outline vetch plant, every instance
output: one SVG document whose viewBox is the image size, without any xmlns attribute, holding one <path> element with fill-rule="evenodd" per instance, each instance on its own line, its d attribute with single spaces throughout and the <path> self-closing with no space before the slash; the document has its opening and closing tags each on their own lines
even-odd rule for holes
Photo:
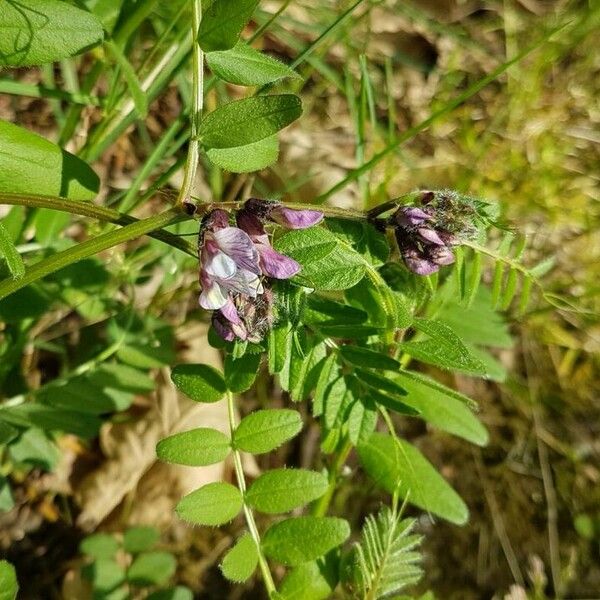
<svg viewBox="0 0 600 600">
<path fill-rule="evenodd" d="M 65 431 L 85 439 L 95 436 L 102 423 L 130 406 L 133 395 L 152 391 L 151 370 L 177 361 L 169 349 L 174 330 L 124 297 L 159 264 L 172 290 L 181 284 L 180 274 L 198 270 L 199 286 L 177 290 L 211 318 L 210 343 L 223 353 L 223 369 L 200 363 L 173 366 L 172 383 L 190 399 L 200 403 L 227 402 L 228 434 L 204 426 L 165 437 L 157 446 L 157 457 L 168 463 L 199 467 L 232 460 L 236 481 L 206 484 L 181 499 L 175 512 L 187 523 L 210 527 L 245 523 L 220 563 L 225 578 L 244 583 L 258 572 L 270 598 L 326 598 L 342 590 L 353 597 L 375 599 L 399 593 L 419 579 L 419 534 L 408 508 L 460 525 L 468 521 L 468 506 L 418 449 L 401 435 L 402 418 L 413 418 L 478 445 L 486 445 L 488 432 L 475 416 L 476 402 L 424 373 L 429 366 L 458 374 L 501 380 L 506 374 L 489 349 L 512 343 L 499 310 L 508 309 L 519 291 L 519 313 L 523 313 L 549 262 L 527 269 L 521 262 L 525 244 L 509 231 L 495 250 L 487 246 L 487 232 L 499 218 L 492 204 L 449 190 L 418 190 L 375 206 L 363 211 L 329 206 L 324 201 L 344 186 L 360 178 L 412 136 L 460 105 L 540 44 L 521 52 L 360 165 L 309 205 L 260 198 L 250 186 L 226 199 L 222 183 L 229 173 L 251 173 L 270 167 L 278 158 L 278 132 L 300 117 L 303 103 L 294 91 L 303 83 L 296 69 L 361 2 L 354 3 L 288 66 L 256 49 L 244 34 L 254 15 L 262 18 L 257 37 L 281 14 L 267 19 L 256 0 L 183 0 L 159 7 L 151 0 L 110 4 L 88 0 L 74 4 L 52 0 L 5 0 L 0 5 L 0 67 L 41 66 L 48 81 L 55 76 L 48 64 L 59 60 L 65 80 L 84 67 L 85 76 L 69 90 L 35 89 L 51 101 L 58 128 L 58 145 L 12 123 L 0 121 L 0 203 L 13 207 L 0 224 L 1 282 L 0 382 L 8 387 L 0 409 L 0 441 L 5 459 L 0 477 L 0 510 L 12 508 L 10 475 L 34 465 L 52 469 L 56 436 Z M 107 346 L 74 361 L 55 380 L 34 386 L 21 377 L 19 359 L 46 311 L 63 304 L 88 323 L 100 326 L 91 349 L 106 341 Z M 92 165 L 135 123 L 146 137 L 144 123 L 153 103 L 171 86 L 177 89 L 182 111 L 152 148 L 128 190 L 111 192 L 105 204 L 94 203 L 101 185 Z M 120 548 L 113 536 L 88 538 L 82 548 L 98 573 L 104 568 L 111 585 L 91 577 L 108 594 L 140 581 L 162 586 L 173 572 L 173 558 L 129 543 L 137 534 L 125 532 L 123 549 L 133 561 L 125 572 L 114 559 Z M 246 479 L 242 454 L 265 455 L 294 440 L 310 422 L 320 429 L 320 453 L 313 467 L 265 469 L 253 482 Z M 348 483 L 348 474 L 368 477 L 379 494 L 391 496 L 391 503 L 365 518 L 361 533 L 346 518 L 335 497 Z M 150 244 L 127 246 L 122 267 L 112 274 L 96 255 L 148 235 Z M 103 223 L 75 240 L 63 237 L 70 215 Z M 208 174 L 216 200 L 208 203 L 193 194 L 198 169 Z M 247 412 L 242 394 L 252 395 L 261 386 L 259 409 Z M 132 41 L 148 28 L 148 50 L 141 57 Z M 486 255 L 495 265 L 491 284 L 482 283 Z M 176 195 L 163 192 L 175 173 L 182 175 Z M 275 405 L 267 390 L 281 390 L 285 407 Z M 242 98 L 225 84 L 255 88 Z M 131 213 L 138 208 L 152 215 L 137 219 Z M 150 200 L 168 204 L 161 213 Z M 214 90 L 208 112 L 203 99 Z M 27 85 L 7 88 L 30 93 Z M 75 135 L 91 121 L 86 135 Z M 83 119 L 83 108 L 95 116 Z M 198 234 L 197 246 L 187 239 Z"/>
</svg>

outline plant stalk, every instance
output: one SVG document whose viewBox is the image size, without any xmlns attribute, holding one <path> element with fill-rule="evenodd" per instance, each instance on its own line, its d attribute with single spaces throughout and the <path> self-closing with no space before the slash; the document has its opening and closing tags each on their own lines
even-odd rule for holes
<svg viewBox="0 0 600 600">
<path fill-rule="evenodd" d="M 260 536 L 255 522 L 253 513 L 244 498 L 243 510 L 248 529 L 257 549 L 259 565 L 267 591 L 270 596 L 277 591 L 267 562 L 261 548 Z M 246 490 L 246 485 L 240 452 L 233 447 L 233 460 L 239 489 L 243 496 L 245 496 Z M 233 438 L 236 427 L 233 394 L 227 391 L 227 400 L 228 414 L 231 438 Z"/>
<path fill-rule="evenodd" d="M 42 260 L 28 268 L 23 277 L 18 280 L 5 280 L 0 283 L 0 300 L 30 284 L 73 263 L 99 253 L 112 247 L 138 238 L 146 234 L 185 219 L 185 215 L 179 209 L 171 209 L 146 219 L 129 224 L 120 229 L 103 234 L 60 252 Z"/>
<path fill-rule="evenodd" d="M 190 117 L 190 138 L 188 148 L 188 154 L 184 172 L 184 180 L 177 199 L 177 205 L 181 206 L 190 199 L 199 159 L 199 133 L 203 107 L 203 89 L 204 55 L 198 40 L 198 36 L 202 15 L 202 0 L 191 0 L 192 8 L 192 107 Z"/>
</svg>

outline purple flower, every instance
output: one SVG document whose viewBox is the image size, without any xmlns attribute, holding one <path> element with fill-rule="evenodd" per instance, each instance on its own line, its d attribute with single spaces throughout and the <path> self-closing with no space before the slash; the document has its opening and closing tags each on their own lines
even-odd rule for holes
<svg viewBox="0 0 600 600">
<path fill-rule="evenodd" d="M 224 340 L 231 341 L 238 339 L 259 342 L 273 322 L 273 295 L 266 278 L 287 279 L 297 274 L 302 268 L 295 260 L 279 253 L 273 249 L 263 221 L 269 220 L 293 229 L 309 227 L 322 220 L 323 213 L 312 210 L 294 210 L 286 208 L 281 203 L 251 198 L 236 215 L 237 228 L 230 225 L 228 213 L 220 209 L 213 210 L 203 221 L 199 239 L 201 265 L 200 274 L 201 291 L 200 304 L 203 308 L 214 311 L 212 321 L 215 330 Z"/>
<path fill-rule="evenodd" d="M 200 279 L 202 290 L 200 297 L 200 305 L 207 310 L 219 310 L 225 306 L 230 292 L 255 297 L 263 291 L 259 275 L 261 274 L 258 252 L 249 236 L 239 228 L 229 226 L 227 213 L 215 209 L 206 219 L 203 228 L 200 255 L 201 264 Z"/>
</svg>

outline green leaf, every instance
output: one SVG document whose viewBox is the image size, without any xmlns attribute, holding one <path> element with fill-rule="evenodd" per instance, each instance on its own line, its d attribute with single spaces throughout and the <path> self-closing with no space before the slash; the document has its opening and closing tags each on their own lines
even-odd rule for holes
<svg viewBox="0 0 600 600">
<path fill-rule="evenodd" d="M 369 515 L 366 519 L 363 527 L 361 544 L 355 544 L 356 559 L 355 572 L 364 597 L 379 599 L 393 597 L 402 589 L 417 582 L 421 578 L 423 571 L 416 563 L 421 560 L 421 554 L 414 549 L 420 544 L 423 536 L 410 534 L 416 522 L 415 518 L 402 520 L 396 511 L 384 506 L 376 517 Z"/>
<path fill-rule="evenodd" d="M 136 109 L 140 117 L 145 118 L 148 113 L 148 100 L 138 78 L 136 71 L 118 45 L 112 41 L 107 41 L 105 45 L 112 55 L 116 63 L 120 68 L 126 81 Z"/>
<path fill-rule="evenodd" d="M 367 398 L 360 398 L 354 402 L 350 410 L 347 421 L 348 427 L 348 436 L 351 442 L 355 445 L 367 441 L 376 428 L 377 422 L 377 411 L 374 402 Z"/>
<path fill-rule="evenodd" d="M 350 526 L 346 520 L 333 517 L 298 517 L 285 520 L 274 524 L 265 533 L 262 543 L 263 550 L 266 556 L 285 565 L 294 566 L 316 559 L 343 543 L 350 536 Z"/>
<path fill-rule="evenodd" d="M 5 560 L 0 560 L 0 600 L 15 600 L 19 588 L 17 580 L 16 573 L 14 566 Z"/>
<path fill-rule="evenodd" d="M 266 55 L 243 43 L 238 43 L 235 47 L 225 51 L 211 52 L 206 55 L 206 61 L 213 73 L 223 80 L 234 84 L 246 86 L 261 86 L 287 77 L 294 78 L 301 78 L 296 72 L 280 61 Z"/>
<path fill-rule="evenodd" d="M 272 328 L 269 332 L 268 337 L 268 365 L 270 374 L 276 374 L 280 373 L 286 364 L 288 345 L 288 337 L 292 335 L 291 325 L 286 322 Z"/>
<path fill-rule="evenodd" d="M 358 456 L 363 467 L 369 476 L 381 487 L 390 493 L 394 493 L 398 486 L 400 497 L 408 497 L 408 502 L 460 526 L 468 521 L 468 509 L 460 497 L 418 450 L 408 442 L 375 432 L 367 442 L 358 446 Z"/>
<path fill-rule="evenodd" d="M 117 561 L 111 558 L 98 558 L 90 565 L 86 565 L 82 570 L 82 574 L 85 579 L 92 582 L 94 590 L 101 598 L 103 594 L 115 591 L 125 580 L 125 571 L 123 567 L 117 563 Z M 123 596 L 118 597 L 123 598 Z"/>
<path fill-rule="evenodd" d="M 173 368 L 171 374 L 171 378 L 178 389 L 191 399 L 203 403 L 212 403 L 218 401 L 224 396 L 227 391 L 227 387 L 222 374 L 215 368 L 205 364 L 182 364 Z"/>
<path fill-rule="evenodd" d="M 175 434 L 160 441 L 157 446 L 157 456 L 163 461 L 176 464 L 191 466 L 204 466 L 213 464 L 223 461 L 229 454 L 231 447 L 230 438 L 218 430 L 209 428 L 199 428 L 192 430 Z"/>
<path fill-rule="evenodd" d="M 350 288 L 355 285 L 364 277 L 367 263 L 359 254 L 350 247 L 345 245 L 338 237 L 323 227 L 312 227 L 307 229 L 290 231 L 274 241 L 276 250 L 298 261 L 302 266 L 301 272 L 295 279 L 301 284 L 321 290 L 338 290 Z"/>
<path fill-rule="evenodd" d="M 40 468 L 47 471 L 54 470 L 60 459 L 60 452 L 54 442 L 50 440 L 42 430 L 35 428 L 31 428 L 22 433 L 19 439 L 11 444 L 9 448 L 11 458 L 17 463 L 25 464 Z"/>
<path fill-rule="evenodd" d="M 71 433 L 83 438 L 93 437 L 98 431 L 102 422 L 98 417 L 90 414 L 73 411 L 69 411 L 33 403 L 12 407 L 0 408 L 0 419 L 17 426 L 26 427 L 35 426 L 47 431 L 61 431 Z"/>
<path fill-rule="evenodd" d="M 0 192 L 55 196 L 60 196 L 75 200 L 92 200 L 99 190 L 99 177 L 85 162 L 38 135 L 0 119 Z M 3 1 L 0 8 L 7 5 L 7 0 Z"/>
<path fill-rule="evenodd" d="M 281 583 L 279 590 L 281 600 L 324 600 L 331 598 L 338 581 L 339 560 L 331 554 L 324 559 L 303 563 L 290 570 Z"/>
<path fill-rule="evenodd" d="M 119 549 L 119 543 L 113 535 L 102 533 L 96 533 L 83 539 L 79 546 L 80 552 L 96 559 L 113 559 Z"/>
<path fill-rule="evenodd" d="M 0 420 L 0 445 L 4 445 L 7 444 L 15 438 L 16 438 L 18 434 L 18 430 L 6 423 Z"/>
<path fill-rule="evenodd" d="M 422 381 L 403 377 L 401 381 L 408 394 L 403 400 L 407 404 L 417 409 L 421 417 L 433 426 L 463 438 L 480 446 L 485 446 L 488 441 L 488 434 L 486 429 L 463 401 L 457 399 L 452 395 L 445 393 L 442 386 L 434 388 Z"/>
<path fill-rule="evenodd" d="M 25 266 L 21 257 L 21 256 L 15 247 L 2 222 L 0 220 L 0 256 L 5 259 L 8 269 L 13 279 L 21 279 L 25 273 Z"/>
<path fill-rule="evenodd" d="M 345 345 L 340 348 L 340 353 L 344 360 L 358 367 L 396 371 L 400 370 L 400 363 L 393 358 L 386 354 L 381 353 L 371 349 L 350 345 Z"/>
<path fill-rule="evenodd" d="M 176 561 L 174 556 L 168 552 L 160 551 L 152 551 L 139 554 L 128 569 L 127 576 L 128 581 L 135 585 L 140 586 L 158 585 L 166 583 L 176 571 Z"/>
<path fill-rule="evenodd" d="M 235 46 L 243 29 L 250 19 L 259 2 L 259 0 L 223 0 L 214 0 L 203 13 L 198 36 L 198 43 L 205 52 L 226 50 Z"/>
<path fill-rule="evenodd" d="M 137 526 L 126 530 L 124 534 L 123 544 L 125 551 L 134 554 L 148 550 L 157 543 L 160 538 L 160 533 L 155 527 L 147 526 Z"/>
<path fill-rule="evenodd" d="M 304 312 L 304 322 L 310 324 L 325 324 L 330 325 L 341 324 L 348 325 L 365 323 L 367 319 L 367 313 L 362 310 L 349 305 L 313 294 L 308 297 L 307 305 Z"/>
<path fill-rule="evenodd" d="M 390 246 L 385 234 L 376 230 L 372 223 L 353 221 L 341 218 L 328 218 L 327 222 L 328 228 L 349 245 L 355 248 L 372 266 L 380 266 L 388 260 L 390 252 Z"/>
<path fill-rule="evenodd" d="M 429 337 L 426 341 L 416 341 L 404 342 L 399 345 L 406 353 L 420 361 L 448 369 L 454 369 L 475 375 L 485 376 L 487 372 L 485 367 L 478 358 L 474 356 L 451 328 L 441 322 L 415 318 L 414 327 Z"/>
<path fill-rule="evenodd" d="M 234 393 L 241 393 L 249 389 L 254 382 L 257 376 L 262 356 L 260 353 L 252 354 L 246 353 L 240 358 L 234 358 L 230 355 L 226 356 L 224 364 L 224 375 L 226 384 L 229 390 Z"/>
<path fill-rule="evenodd" d="M 235 430 L 233 441 L 234 448 L 254 454 L 262 454 L 272 451 L 297 435 L 302 428 L 302 420 L 300 415 L 297 411 L 288 409 L 265 409 L 251 413 L 243 419 Z"/>
<path fill-rule="evenodd" d="M 10 511 L 14 506 L 14 501 L 11 488 L 10 483 L 3 475 L 0 475 L 0 513 Z"/>
<path fill-rule="evenodd" d="M 182 586 L 178 586 L 170 588 L 156 591 L 147 596 L 146 600 L 193 600 L 193 593 L 189 588 Z"/>
<path fill-rule="evenodd" d="M 396 381 L 376 372 L 357 369 L 355 372 L 358 378 L 362 384 L 374 389 L 384 391 L 395 396 L 406 396 L 406 390 Z"/>
<path fill-rule="evenodd" d="M 338 354 L 333 352 L 328 355 L 323 364 L 320 373 L 313 398 L 313 416 L 318 417 L 323 413 L 326 394 L 328 392 L 329 386 L 339 377 L 339 369 L 337 364 Z"/>
<path fill-rule="evenodd" d="M 248 145 L 272 136 L 298 118 L 302 114 L 301 100 L 297 96 L 290 94 L 282 95 L 256 96 L 224 104 L 203 118 L 200 129 L 200 136 L 202 144 L 207 148 L 230 148 Z"/>
<path fill-rule="evenodd" d="M 176 511 L 181 519 L 200 525 L 216 526 L 224 524 L 232 520 L 240 512 L 243 502 L 242 496 L 237 488 L 229 483 L 215 482 L 206 485 L 188 494 L 177 504 Z"/>
<path fill-rule="evenodd" d="M 53 62 L 78 54 L 102 42 L 103 38 L 103 28 L 99 20 L 92 14 L 59 0 L 4 0 L 0 5 L 0 66 L 14 66 L 19 67 L 37 65 Z"/>
<path fill-rule="evenodd" d="M 193 593 L 189 588 L 181 586 L 176 586 L 176 587 L 155 591 L 147 596 L 146 600 L 193 600 Z"/>
<path fill-rule="evenodd" d="M 277 514 L 287 512 L 293 509 L 307 504 L 323 495 L 328 488 L 328 480 L 322 473 L 301 469 L 283 469 L 270 470 L 264 473 L 252 483 L 246 494 L 246 502 L 258 511 L 270 514 Z"/>
<path fill-rule="evenodd" d="M 273 135 L 250 144 L 226 148 L 209 148 L 206 153 L 211 162 L 227 171 L 234 173 L 243 173 L 259 171 L 266 168 L 276 162 L 279 154 L 279 141 L 277 135 Z"/>
<path fill-rule="evenodd" d="M 225 556 L 220 566 L 221 570 L 226 578 L 231 581 L 239 583 L 243 582 L 250 578 L 256 568 L 258 561 L 258 551 L 255 543 L 250 534 L 246 533 L 237 541 L 234 547 L 229 550 Z"/>
</svg>

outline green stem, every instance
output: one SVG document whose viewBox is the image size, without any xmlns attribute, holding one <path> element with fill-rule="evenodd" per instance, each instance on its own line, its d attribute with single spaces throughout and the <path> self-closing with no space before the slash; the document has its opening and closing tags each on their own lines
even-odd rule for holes
<svg viewBox="0 0 600 600">
<path fill-rule="evenodd" d="M 141 236 L 169 225 L 173 224 L 186 218 L 179 209 L 172 209 L 146 219 L 129 224 L 118 230 L 107 233 L 86 241 L 42 260 L 27 269 L 25 275 L 17 281 L 7 280 L 0 282 L 0 300 L 24 287 L 79 260 L 92 256 L 119 244 L 136 239 Z"/>
<path fill-rule="evenodd" d="M 260 538 L 254 517 L 250 508 L 246 503 L 244 498 L 243 509 L 247 525 L 257 549 L 259 566 L 262 574 L 269 597 L 277 591 L 266 559 L 262 551 Z M 234 448 L 232 453 L 238 486 L 243 497 L 246 493 L 246 485 L 240 452 Z M 227 399 L 228 415 L 231 438 L 233 438 L 236 427 L 233 394 L 227 391 Z"/>
<path fill-rule="evenodd" d="M 342 468 L 345 463 L 352 448 L 351 442 L 347 439 L 342 447 L 337 453 L 331 466 L 328 473 L 328 487 L 324 495 L 314 504 L 311 512 L 312 516 L 319 517 L 325 516 L 328 510 L 337 486 L 337 482 Z"/>
<path fill-rule="evenodd" d="M 203 63 L 204 55 L 198 41 L 198 36 L 202 15 L 202 5 L 201 0 L 191 0 L 192 8 L 192 76 L 193 80 L 192 91 L 192 107 L 190 117 L 191 128 L 187 159 L 184 174 L 184 180 L 177 201 L 177 205 L 181 205 L 190 199 L 199 158 L 199 133 L 203 107 L 203 77 L 204 67 Z"/>
<path fill-rule="evenodd" d="M 0 193 L 0 204 L 25 206 L 32 208 L 47 208 L 109 222 L 120 225 L 128 225 L 140 222 L 138 219 L 109 208 L 86 202 L 78 202 L 59 197 L 28 195 L 4 193 Z M 194 245 L 172 233 L 158 230 L 149 233 L 150 236 L 183 251 L 193 257 L 197 258 L 197 251 Z M 186 218 L 182 212 L 181 219 Z"/>
</svg>

